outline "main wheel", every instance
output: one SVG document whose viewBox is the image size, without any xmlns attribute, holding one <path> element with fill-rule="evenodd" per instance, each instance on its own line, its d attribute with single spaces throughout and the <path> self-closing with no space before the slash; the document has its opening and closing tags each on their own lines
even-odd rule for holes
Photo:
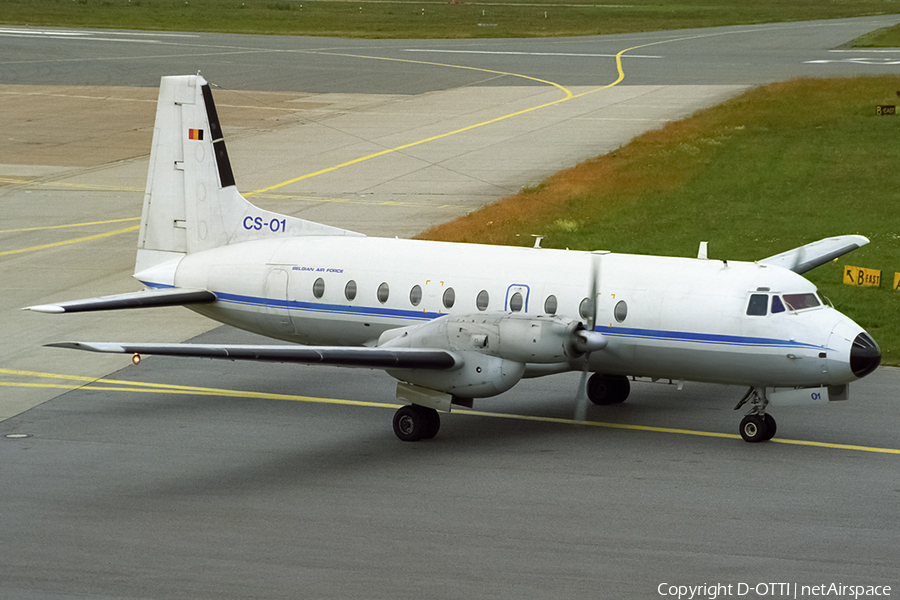
<svg viewBox="0 0 900 600">
<path fill-rule="evenodd" d="M 777 429 L 777 425 L 775 420 L 770 414 L 766 413 L 764 416 L 764 420 L 767 431 L 766 435 L 765 440 L 769 440 L 774 437 Z"/>
<path fill-rule="evenodd" d="M 417 411 L 415 405 L 410 405 L 399 408 L 393 418 L 393 429 L 398 438 L 403 441 L 417 441 L 421 439 L 427 426 L 427 419 Z"/>
<path fill-rule="evenodd" d="M 440 417 L 438 412 L 434 409 L 422 407 L 418 407 L 426 414 L 428 422 L 426 430 L 423 434 L 422 439 L 431 439 L 436 436 L 440 428 Z"/>
<path fill-rule="evenodd" d="M 755 443 L 767 440 L 768 428 L 764 416 L 756 415 L 748 415 L 743 418 L 740 424 L 740 433 L 742 438 L 747 442 Z"/>
<path fill-rule="evenodd" d="M 623 376 L 606 376 L 599 373 L 596 373 L 589 378 L 587 385 L 587 394 L 592 403 L 599 405 L 607 405 L 625 402 L 630 392 L 630 383 L 627 377 Z"/>
<path fill-rule="evenodd" d="M 422 439 L 431 439 L 436 435 L 440 427 L 440 420 L 436 410 L 416 405 L 409 405 L 399 408 L 393 418 L 393 429 L 398 438 L 403 441 L 418 441 Z"/>
</svg>

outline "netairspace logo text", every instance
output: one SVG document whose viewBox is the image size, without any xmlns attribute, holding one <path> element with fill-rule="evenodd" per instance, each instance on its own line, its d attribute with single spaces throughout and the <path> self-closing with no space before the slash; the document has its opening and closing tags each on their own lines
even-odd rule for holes
<svg viewBox="0 0 900 600">
<path fill-rule="evenodd" d="M 808 585 L 793 583 L 764 583 L 750 584 L 746 583 L 722 584 L 682 585 L 661 583 L 656 590 L 660 596 L 684 600 L 704 599 L 709 600 L 744 597 L 752 594 L 755 597 L 791 598 L 795 599 L 808 598 L 851 598 L 855 600 L 862 598 L 891 597 L 891 587 L 880 585 L 847 585 L 839 583 Z"/>
</svg>

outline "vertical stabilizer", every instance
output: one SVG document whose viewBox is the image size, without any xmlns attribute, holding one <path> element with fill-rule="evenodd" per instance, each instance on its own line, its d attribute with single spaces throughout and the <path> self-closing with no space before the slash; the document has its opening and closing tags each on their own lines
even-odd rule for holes
<svg viewBox="0 0 900 600">
<path fill-rule="evenodd" d="M 161 81 L 142 216 L 135 275 L 150 269 L 166 271 L 165 264 L 175 264 L 185 254 L 250 240 L 289 236 L 318 235 L 362 235 L 351 232 L 259 209 L 238 193 L 209 84 L 200 76 L 163 77 Z"/>
</svg>

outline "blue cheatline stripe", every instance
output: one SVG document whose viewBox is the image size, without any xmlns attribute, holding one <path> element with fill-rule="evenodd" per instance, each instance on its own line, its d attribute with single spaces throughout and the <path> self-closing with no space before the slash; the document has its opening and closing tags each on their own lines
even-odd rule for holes
<svg viewBox="0 0 900 600">
<path fill-rule="evenodd" d="M 378 307 L 356 306 L 263 298 L 234 294 L 214 292 L 219 300 L 244 305 L 300 311 L 321 312 L 335 314 L 400 318 L 411 320 L 425 321 L 433 319 L 441 315 L 437 313 L 429 313 L 422 311 L 412 311 Z"/>
<path fill-rule="evenodd" d="M 826 350 L 823 346 L 781 339 L 704 333 L 671 331 L 618 327 L 599 326 L 594 329 L 610 337 L 651 339 L 655 340 L 709 344 L 739 346 L 795 348 L 808 348 Z"/>
<path fill-rule="evenodd" d="M 621 327 L 597 326 L 594 330 L 610 337 L 727 346 L 739 346 L 757 348 L 797 348 L 829 350 L 823 346 L 781 339 L 693 332 L 674 331 Z M 385 317 L 416 321 L 431 321 L 443 314 L 378 307 L 355 306 L 263 298 L 258 297 L 213 291 L 219 301 L 248 306 L 252 306 L 337 315 Z M 160 289 L 175 287 L 170 285 L 142 282 L 149 287 Z"/>
</svg>

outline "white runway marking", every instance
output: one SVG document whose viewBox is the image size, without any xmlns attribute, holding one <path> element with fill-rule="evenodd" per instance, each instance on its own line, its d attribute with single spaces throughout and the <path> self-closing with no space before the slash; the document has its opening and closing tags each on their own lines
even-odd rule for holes
<svg viewBox="0 0 900 600">
<path fill-rule="evenodd" d="M 836 59 L 828 59 L 804 61 L 804 64 L 816 64 L 837 63 L 858 64 L 884 66 L 885 65 L 896 65 L 900 64 L 900 58 L 895 59 L 887 58 L 863 57 L 858 58 Z"/>
</svg>

